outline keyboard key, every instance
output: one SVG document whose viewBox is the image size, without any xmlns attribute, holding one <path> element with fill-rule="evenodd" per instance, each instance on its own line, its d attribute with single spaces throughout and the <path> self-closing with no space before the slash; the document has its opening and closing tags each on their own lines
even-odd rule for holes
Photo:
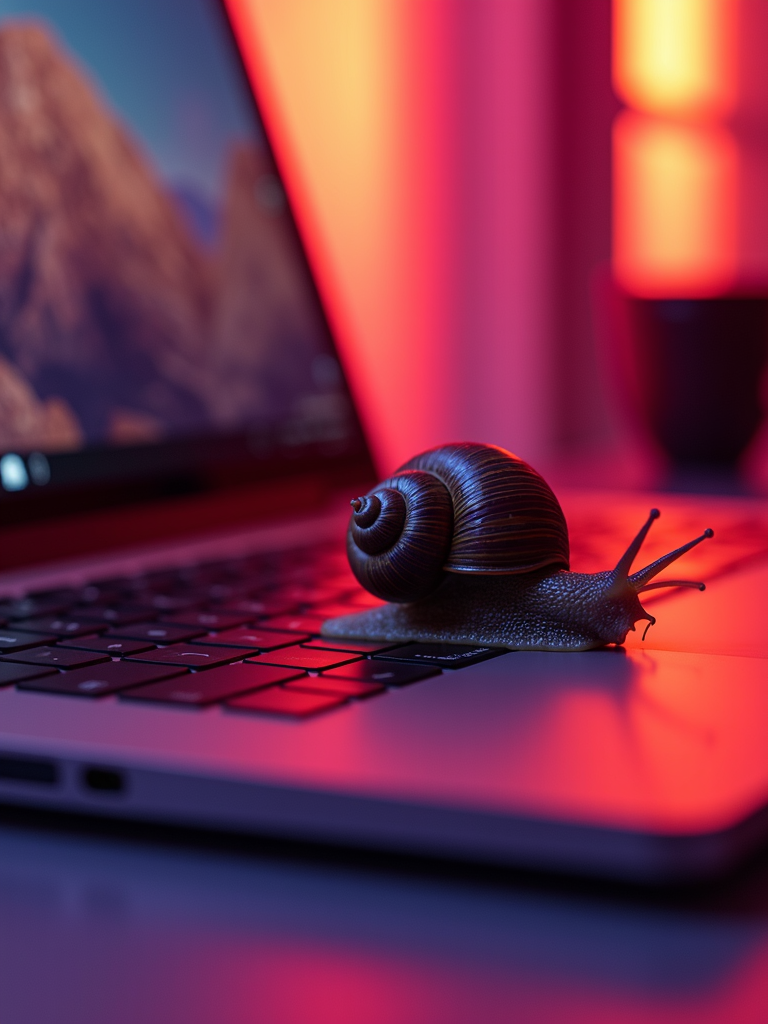
<svg viewBox="0 0 768 1024">
<path fill-rule="evenodd" d="M 335 678 L 329 675 L 311 677 L 307 676 L 287 684 L 287 688 L 291 690 L 297 689 L 305 692 L 324 693 L 358 699 L 362 699 L 386 692 L 386 687 L 380 684 L 348 679 Z"/>
<path fill-rule="evenodd" d="M 223 604 L 221 610 L 225 612 L 242 613 L 248 615 L 250 620 L 271 616 L 279 616 L 296 611 L 298 606 L 295 602 L 281 598 L 279 599 L 266 596 L 265 597 L 240 599 Z"/>
<path fill-rule="evenodd" d="M 116 627 L 144 621 L 152 618 L 156 613 L 155 608 L 144 606 L 83 606 L 72 610 L 72 614 L 81 617 L 84 621 L 101 622 Z"/>
<path fill-rule="evenodd" d="M 140 684 L 185 674 L 185 669 L 162 666 L 142 665 L 124 661 L 107 663 L 98 667 L 81 669 L 21 682 L 17 684 L 19 689 L 40 691 L 59 694 L 94 698 L 108 695 Z"/>
<path fill-rule="evenodd" d="M 208 636 L 202 642 L 207 645 L 240 647 L 252 650 L 255 648 L 263 652 L 294 645 L 301 640 L 310 640 L 309 634 L 303 635 L 294 633 L 265 630 L 255 627 L 242 627 Z"/>
<path fill-rule="evenodd" d="M 308 615 L 285 615 L 269 617 L 260 622 L 259 625 L 264 628 L 319 635 L 321 630 L 324 619 L 319 617 Z"/>
<path fill-rule="evenodd" d="M 52 647 L 44 646 L 4 655 L 4 660 L 36 665 L 49 665 L 53 668 L 65 669 L 78 668 L 101 663 L 109 660 L 107 655 L 61 647 Z"/>
<path fill-rule="evenodd" d="M 116 589 L 105 587 L 100 584 L 89 584 L 80 591 L 77 602 L 77 606 L 96 604 L 102 606 L 108 606 L 121 603 L 122 593 Z"/>
<path fill-rule="evenodd" d="M 45 604 L 62 603 L 66 601 L 71 605 L 77 601 L 78 589 L 70 587 L 61 587 L 52 589 L 29 591 L 25 595 L 24 600 L 29 601 L 34 601 L 41 605 Z"/>
<path fill-rule="evenodd" d="M 132 577 L 115 577 L 109 580 L 95 580 L 81 591 L 84 601 L 90 604 L 97 600 L 101 604 L 121 603 L 115 595 L 120 595 L 124 604 L 127 594 L 132 594 L 136 588 L 136 579 Z"/>
<path fill-rule="evenodd" d="M 42 633 L 49 633 L 59 637 L 81 636 L 95 633 L 107 626 L 100 626 L 91 622 L 86 622 L 79 618 L 45 616 L 18 621 L 15 625 L 20 629 Z"/>
<path fill-rule="evenodd" d="M 365 660 L 335 669 L 328 673 L 328 678 L 335 677 L 375 683 L 387 686 L 405 686 L 440 674 L 440 670 L 436 667 L 425 665 L 399 664 L 392 662 L 387 663 L 377 660 Z"/>
<path fill-rule="evenodd" d="M 82 650 L 100 652 L 115 658 L 146 651 L 153 650 L 154 645 L 145 641 L 124 640 L 106 635 L 77 638 L 60 641 L 57 646 Z"/>
<path fill-rule="evenodd" d="M 189 669 L 203 670 L 243 659 L 249 653 L 257 654 L 256 650 L 251 651 L 232 648 L 197 645 L 179 644 L 130 656 L 129 660 L 133 662 L 137 661 L 165 665 L 182 665 Z"/>
<path fill-rule="evenodd" d="M 231 604 L 246 600 L 252 596 L 253 584 L 230 580 L 225 582 L 211 583 L 205 590 L 206 599 L 216 605 Z"/>
<path fill-rule="evenodd" d="M 468 645 L 437 642 L 439 643 L 410 643 L 400 647 L 396 650 L 375 656 L 380 659 L 425 664 L 447 669 L 455 669 L 475 664 L 508 652 L 504 650 L 475 645 Z"/>
<path fill-rule="evenodd" d="M 197 635 L 212 630 L 226 630 L 241 626 L 253 618 L 252 614 L 247 613 L 195 611 L 177 613 L 171 616 L 163 616 L 163 623 L 173 624 L 188 627 L 197 631 Z"/>
<path fill-rule="evenodd" d="M 321 637 L 309 640 L 301 645 L 308 648 L 358 653 L 362 655 L 371 655 L 395 649 L 402 644 L 383 641 L 359 641 Z"/>
<path fill-rule="evenodd" d="M 150 684 L 126 691 L 121 694 L 122 699 L 178 704 L 189 706 L 206 706 L 240 694 L 270 687 L 289 680 L 307 678 L 304 674 L 295 670 L 268 666 L 255 666 L 239 664 L 216 668 L 204 673 L 186 674 L 185 676 Z"/>
<path fill-rule="evenodd" d="M 113 629 L 107 635 L 111 637 L 141 641 L 146 641 L 152 644 L 171 644 L 184 642 L 205 635 L 205 629 L 190 627 L 175 626 L 159 622 L 144 622 Z"/>
<path fill-rule="evenodd" d="M 346 704 L 347 698 L 341 696 L 326 694 L 318 694 L 275 687 L 236 698 L 226 703 L 226 707 L 241 711 L 296 718 L 305 718 Z"/>
<path fill-rule="evenodd" d="M 0 654 L 4 655 L 9 652 L 19 651 L 53 643 L 58 639 L 54 634 L 17 631 L 12 628 L 6 627 L 0 630 Z"/>
<path fill-rule="evenodd" d="M 318 650 L 300 646 L 281 648 L 281 649 L 260 655 L 253 659 L 249 659 L 249 663 L 280 665 L 316 672 L 329 669 L 360 660 L 360 656 L 343 652 Z"/>
<path fill-rule="evenodd" d="M 6 686 L 14 684 L 26 679 L 30 679 L 40 677 L 47 675 L 59 675 L 55 670 L 44 667 L 11 663 L 0 659 L 0 686 Z"/>
<path fill-rule="evenodd" d="M 68 591 L 57 594 L 36 597 L 31 595 L 27 597 L 0 603 L 0 616 L 9 620 L 26 619 L 26 618 L 60 614 L 68 610 L 77 601 L 77 594 L 73 591 Z"/>
</svg>

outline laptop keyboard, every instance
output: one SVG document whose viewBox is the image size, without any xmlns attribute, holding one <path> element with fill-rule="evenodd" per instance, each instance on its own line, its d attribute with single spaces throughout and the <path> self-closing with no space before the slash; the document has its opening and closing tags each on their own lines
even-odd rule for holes
<svg viewBox="0 0 768 1024">
<path fill-rule="evenodd" d="M 443 669 L 455 670 L 504 652 L 471 645 L 378 643 L 330 640 L 319 635 L 324 619 L 361 610 L 379 603 L 359 587 L 350 572 L 343 552 L 323 546 L 194 565 L 131 577 L 96 580 L 82 588 L 30 594 L 21 599 L 0 602 L 0 686 L 14 686 L 21 690 L 98 699 L 114 695 L 125 702 L 195 708 L 220 705 L 232 713 L 305 719 L 439 675 Z"/>
</svg>

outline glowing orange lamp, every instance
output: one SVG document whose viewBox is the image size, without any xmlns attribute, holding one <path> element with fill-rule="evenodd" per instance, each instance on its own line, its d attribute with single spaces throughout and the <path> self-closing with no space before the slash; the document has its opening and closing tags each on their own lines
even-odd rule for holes
<svg viewBox="0 0 768 1024">
<path fill-rule="evenodd" d="M 761 235 L 749 226 L 760 218 L 766 179 L 754 171 L 761 164 L 755 132 L 743 126 L 768 114 L 768 91 L 757 104 L 748 84 L 742 52 L 753 37 L 768 37 L 768 5 L 755 5 L 743 0 L 613 0 L 613 75 L 615 91 L 627 108 L 616 117 L 613 129 L 613 276 L 629 310 L 630 344 L 636 379 L 644 381 L 645 416 L 655 436 L 675 464 L 732 467 L 758 428 L 761 412 L 757 385 L 768 355 L 768 242 L 744 243 Z"/>
</svg>

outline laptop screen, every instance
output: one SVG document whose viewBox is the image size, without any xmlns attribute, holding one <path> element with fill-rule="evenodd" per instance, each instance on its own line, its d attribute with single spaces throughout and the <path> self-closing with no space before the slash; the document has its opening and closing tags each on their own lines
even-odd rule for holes
<svg viewBox="0 0 768 1024">
<path fill-rule="evenodd" d="M 151 493 L 193 490 L 225 477 L 247 480 L 323 459 L 343 459 L 365 450 L 360 429 L 274 160 L 222 8 L 210 0 L 0 0 L 0 509 L 55 513 L 63 493 L 86 489 L 93 498 L 100 486 L 152 481 Z"/>
</svg>

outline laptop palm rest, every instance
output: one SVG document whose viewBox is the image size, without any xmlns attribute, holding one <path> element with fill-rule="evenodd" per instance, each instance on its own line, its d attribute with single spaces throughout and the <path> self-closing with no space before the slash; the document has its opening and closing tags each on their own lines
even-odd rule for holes
<svg viewBox="0 0 768 1024">
<path fill-rule="evenodd" d="M 765 660 L 655 651 L 606 650 L 579 654 L 512 653 L 389 695 L 386 699 L 358 703 L 307 723 L 248 718 L 219 708 L 198 712 L 127 706 L 113 698 L 93 703 L 6 690 L 0 693 L 0 750 L 34 755 L 39 750 L 55 762 L 57 782 L 46 786 L 22 780 L 0 779 L 0 798 L 71 810 L 249 831 L 401 851 L 649 879 L 704 876 L 723 870 L 765 832 L 768 767 L 765 751 L 768 693 Z M 120 775 L 120 792 L 94 790 L 83 783 L 88 768 L 104 764 Z M 35 741 L 26 738 L 25 722 L 34 720 Z"/>
</svg>

